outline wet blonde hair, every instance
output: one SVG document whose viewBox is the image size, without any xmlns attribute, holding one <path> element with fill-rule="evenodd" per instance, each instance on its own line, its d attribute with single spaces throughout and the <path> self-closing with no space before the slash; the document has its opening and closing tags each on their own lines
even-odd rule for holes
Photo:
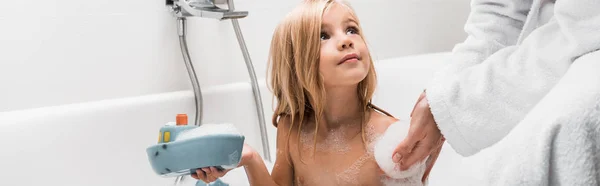
<svg viewBox="0 0 600 186">
<path fill-rule="evenodd" d="M 273 126 L 277 127 L 279 119 L 283 116 L 291 118 L 290 131 L 298 124 L 298 137 L 305 119 L 312 116 L 316 121 L 314 141 L 316 146 L 318 127 L 324 112 L 325 94 L 323 79 L 319 72 L 320 48 L 321 41 L 320 36 L 323 13 L 330 7 L 337 3 L 347 8 L 356 22 L 360 31 L 360 23 L 354 11 L 348 3 L 337 0 L 305 0 L 284 18 L 276 28 L 271 41 L 269 60 L 270 76 L 270 87 L 276 101 L 276 105 L 272 119 Z M 376 85 L 376 75 L 372 60 L 368 60 L 370 64 L 367 76 L 359 83 L 357 93 L 363 113 L 368 113 L 369 109 L 373 108 L 389 115 L 388 113 L 372 105 L 371 101 Z M 362 140 L 365 141 L 364 125 L 366 120 L 363 116 L 361 123 Z M 362 32 L 357 33 L 364 39 Z M 368 59 L 372 59 L 369 53 Z"/>
</svg>

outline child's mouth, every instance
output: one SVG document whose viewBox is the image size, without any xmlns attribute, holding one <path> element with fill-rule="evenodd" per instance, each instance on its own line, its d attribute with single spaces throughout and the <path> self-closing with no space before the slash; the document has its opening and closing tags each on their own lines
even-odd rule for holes
<svg viewBox="0 0 600 186">
<path fill-rule="evenodd" d="M 338 64 L 339 65 L 345 63 L 358 62 L 356 61 L 360 60 L 360 58 L 357 54 L 354 53 L 348 54 L 342 58 Z"/>
</svg>

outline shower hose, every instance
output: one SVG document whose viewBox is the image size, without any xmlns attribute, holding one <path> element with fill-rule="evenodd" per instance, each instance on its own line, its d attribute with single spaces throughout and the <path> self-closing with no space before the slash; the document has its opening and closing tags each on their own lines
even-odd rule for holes
<svg viewBox="0 0 600 186">
<path fill-rule="evenodd" d="M 269 146 L 263 107 L 258 82 L 250 56 L 248 51 L 237 19 L 231 19 L 233 26 L 241 51 L 243 55 L 248 72 L 250 77 L 257 114 L 259 122 L 259 126 L 261 135 L 261 141 L 263 148 L 264 160 L 271 161 Z M 177 17 L 178 27 L 178 33 L 181 51 L 182 53 L 187 71 L 192 84 L 194 94 L 196 114 L 194 122 L 196 126 L 200 126 L 202 124 L 203 104 L 201 89 L 190 57 L 186 39 L 186 17 Z M 180 176 L 176 180 L 176 185 L 184 178 Z M 229 8 L 233 11 L 233 4 L 230 0 Z"/>
</svg>

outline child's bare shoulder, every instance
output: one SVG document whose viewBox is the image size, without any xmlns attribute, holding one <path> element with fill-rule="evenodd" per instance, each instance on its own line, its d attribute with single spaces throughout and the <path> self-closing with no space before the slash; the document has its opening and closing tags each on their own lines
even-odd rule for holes
<svg viewBox="0 0 600 186">
<path fill-rule="evenodd" d="M 283 115 L 281 116 L 280 116 L 276 127 L 278 131 L 278 133 L 283 134 L 286 136 L 296 128 L 293 124 L 291 117 L 287 115 Z"/>
<path fill-rule="evenodd" d="M 371 119 L 369 123 L 369 124 L 372 128 L 374 133 L 379 134 L 383 134 L 387 129 L 390 125 L 398 121 L 398 119 L 394 117 L 386 115 L 377 111 L 373 111 L 371 115 Z"/>
<path fill-rule="evenodd" d="M 294 123 L 289 115 L 282 115 L 279 119 L 276 126 L 278 134 L 281 138 L 282 140 L 284 139 L 288 141 L 288 137 L 292 137 L 289 139 L 292 142 L 296 141 L 297 136 L 291 134 L 296 134 L 299 129 L 299 123 L 298 125 L 299 119 L 294 119 Z"/>
<path fill-rule="evenodd" d="M 281 129 L 289 128 L 291 123 L 291 117 L 290 117 L 287 115 L 280 115 L 277 121 L 277 123 L 276 128 Z"/>
</svg>

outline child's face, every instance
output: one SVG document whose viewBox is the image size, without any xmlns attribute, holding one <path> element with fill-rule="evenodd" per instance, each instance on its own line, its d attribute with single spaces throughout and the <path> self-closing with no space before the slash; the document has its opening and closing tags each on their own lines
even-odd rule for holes
<svg viewBox="0 0 600 186">
<path fill-rule="evenodd" d="M 320 55 L 320 62 L 319 66 L 320 72 L 324 79 L 325 87 L 356 85 L 366 77 L 370 67 L 370 61 L 369 54 L 363 39 L 359 34 L 358 25 L 355 21 L 350 12 L 351 10 L 344 6 L 336 3 L 331 6 L 323 15 L 322 22 Z"/>
</svg>

